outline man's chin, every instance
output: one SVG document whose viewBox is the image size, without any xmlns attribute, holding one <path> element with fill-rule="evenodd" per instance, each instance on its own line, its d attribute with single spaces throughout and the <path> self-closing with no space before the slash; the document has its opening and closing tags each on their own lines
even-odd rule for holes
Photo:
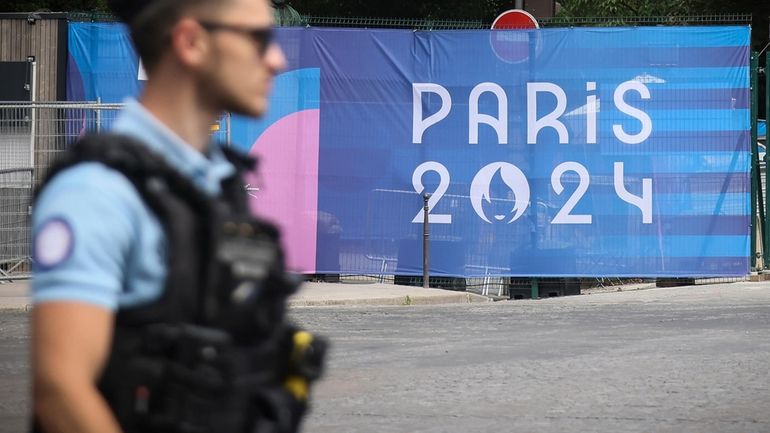
<svg viewBox="0 0 770 433">
<path fill-rule="evenodd" d="M 230 104 L 229 108 L 225 110 L 231 113 L 245 116 L 250 117 L 262 117 L 267 110 L 267 103 L 261 102 L 256 102 L 252 104 Z"/>
</svg>

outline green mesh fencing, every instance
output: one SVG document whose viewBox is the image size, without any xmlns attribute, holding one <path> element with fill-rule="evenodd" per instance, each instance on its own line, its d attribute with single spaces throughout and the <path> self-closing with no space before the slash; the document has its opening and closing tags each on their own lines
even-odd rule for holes
<svg viewBox="0 0 770 433">
<path fill-rule="evenodd" d="M 314 16 L 294 14 L 286 14 L 277 9 L 276 14 L 276 22 L 283 26 L 344 27 L 367 28 L 393 28 L 423 30 L 450 30 L 473 29 L 487 29 L 491 27 L 491 23 L 480 20 L 448 20 L 397 18 L 345 17 Z M 604 27 L 627 26 L 680 25 L 738 25 L 751 24 L 752 14 L 723 14 L 717 15 L 669 16 L 586 17 L 566 17 L 538 18 L 541 27 L 571 27 L 600 26 Z M 72 12 L 68 14 L 69 21 L 88 22 L 106 22 L 117 21 L 114 16 L 106 12 Z"/>
<path fill-rule="evenodd" d="M 751 24 L 752 14 L 728 14 L 726 15 L 677 16 L 640 16 L 618 17 L 567 17 L 537 18 L 541 27 L 601 26 L 605 27 L 628 26 L 677 25 L 715 25 L 738 24 Z M 338 17 L 303 16 L 300 23 L 294 25 L 301 25 L 319 27 L 395 28 L 422 30 L 479 29 L 489 29 L 492 23 L 479 20 L 460 21 L 456 20 L 439 20 L 392 18 Z"/>
</svg>

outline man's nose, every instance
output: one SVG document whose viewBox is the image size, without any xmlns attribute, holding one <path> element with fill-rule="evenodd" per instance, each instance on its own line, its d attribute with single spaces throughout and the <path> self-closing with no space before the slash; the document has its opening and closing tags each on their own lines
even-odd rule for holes
<svg viewBox="0 0 770 433">
<path fill-rule="evenodd" d="M 285 69 L 287 65 L 287 62 L 284 54 L 279 44 L 273 42 L 268 49 L 265 58 L 265 62 L 271 69 L 277 73 Z"/>
</svg>

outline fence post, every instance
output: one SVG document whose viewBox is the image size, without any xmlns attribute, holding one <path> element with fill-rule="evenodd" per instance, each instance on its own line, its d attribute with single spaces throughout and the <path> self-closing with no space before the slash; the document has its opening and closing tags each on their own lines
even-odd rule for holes
<svg viewBox="0 0 770 433">
<path fill-rule="evenodd" d="M 101 97 L 97 97 L 97 101 L 96 116 L 95 123 L 96 121 L 96 130 L 97 134 L 101 132 Z"/>
<path fill-rule="evenodd" d="M 226 114 L 226 147 L 231 147 L 231 112 L 228 111 Z"/>
<path fill-rule="evenodd" d="M 761 243 L 762 248 L 756 252 L 757 257 L 762 257 L 758 270 L 763 270 L 768 268 L 770 256 L 766 255 L 767 246 L 765 240 L 767 230 L 765 209 L 767 198 L 762 186 L 762 175 L 761 164 L 759 160 L 758 131 L 759 101 L 759 75 L 762 70 L 759 66 L 759 58 L 761 54 L 757 54 L 756 57 L 757 64 L 756 69 L 755 90 L 752 97 L 752 102 L 754 113 L 752 118 L 755 123 L 754 135 L 753 137 L 756 148 L 756 180 L 758 223 L 759 228 L 757 241 Z"/>
<path fill-rule="evenodd" d="M 37 64 L 34 56 L 30 56 L 26 59 L 31 63 L 31 75 L 30 98 L 31 103 L 30 112 L 31 121 L 30 130 L 30 160 L 29 158 L 30 166 L 34 169 L 31 173 L 31 184 L 34 188 L 35 180 L 35 175 L 34 171 L 35 163 L 35 151 L 36 145 L 37 123 L 36 96 L 37 84 L 36 86 Z"/>
<path fill-rule="evenodd" d="M 765 54 L 766 60 L 764 72 L 765 78 L 765 120 L 766 124 L 765 147 L 765 155 L 764 159 L 765 165 L 765 192 L 770 194 L 770 173 L 768 173 L 768 162 L 770 159 L 768 155 L 768 136 L 770 136 L 767 132 L 767 121 L 770 117 L 770 54 Z M 763 232 L 764 236 L 763 249 L 764 253 L 763 258 L 770 258 L 770 230 L 768 230 L 769 224 L 767 220 L 770 216 L 770 199 L 765 196 L 765 217 L 764 226 L 765 230 Z"/>
<path fill-rule="evenodd" d="M 428 203 L 431 195 L 427 193 L 423 195 L 424 208 L 423 206 L 424 213 L 423 228 L 423 288 L 429 288 L 429 217 L 429 207 Z"/>
<path fill-rule="evenodd" d="M 757 224 L 758 194 L 757 187 L 759 184 L 758 161 L 757 130 L 758 87 L 758 57 L 757 52 L 752 51 L 750 59 L 751 117 L 751 150 L 752 154 L 751 161 L 751 234 L 750 240 L 751 244 L 750 253 L 751 251 L 750 265 L 752 271 L 757 271 L 757 248 L 756 244 L 757 238 Z"/>
</svg>

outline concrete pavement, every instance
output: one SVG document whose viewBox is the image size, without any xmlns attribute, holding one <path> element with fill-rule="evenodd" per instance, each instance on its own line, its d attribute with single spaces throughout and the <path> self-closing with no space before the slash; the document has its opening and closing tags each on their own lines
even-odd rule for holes
<svg viewBox="0 0 770 433">
<path fill-rule="evenodd" d="M 360 305 L 418 305 L 433 304 L 489 302 L 487 297 L 467 292 L 462 292 L 378 283 L 364 284 L 306 282 L 301 288 L 289 301 L 290 307 Z M 28 280 L 0 284 L 0 309 L 27 310 L 31 309 L 31 302 L 28 291 Z"/>
<path fill-rule="evenodd" d="M 8 309 L 17 310 L 29 310 L 31 307 L 31 301 L 28 295 L 28 281 L 20 281 L 18 282 L 9 282 L 0 284 L 0 310 Z"/>
</svg>

